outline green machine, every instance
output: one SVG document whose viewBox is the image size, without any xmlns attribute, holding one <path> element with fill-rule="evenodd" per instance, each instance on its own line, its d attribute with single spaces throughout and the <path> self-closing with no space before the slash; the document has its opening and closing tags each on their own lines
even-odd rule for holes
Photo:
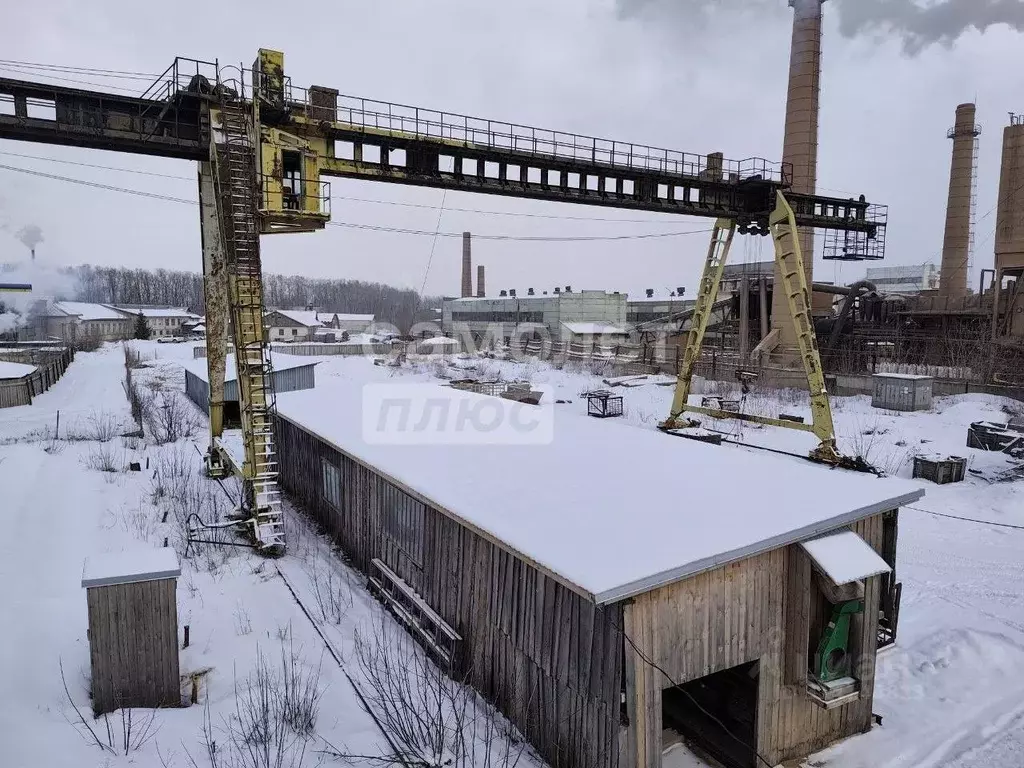
<svg viewBox="0 0 1024 768">
<path fill-rule="evenodd" d="M 813 672 L 815 679 L 821 682 L 831 682 L 850 675 L 851 669 L 851 657 L 849 650 L 851 616 L 863 612 L 864 606 L 862 599 L 854 599 L 835 604 L 828 624 L 823 632 L 813 659 Z"/>
</svg>

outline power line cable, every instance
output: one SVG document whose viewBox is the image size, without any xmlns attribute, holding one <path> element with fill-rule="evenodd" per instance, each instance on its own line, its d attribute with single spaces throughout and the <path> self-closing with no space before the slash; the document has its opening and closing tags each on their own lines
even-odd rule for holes
<svg viewBox="0 0 1024 768">
<path fill-rule="evenodd" d="M 504 234 L 474 234 L 474 238 L 484 240 L 520 242 L 578 242 L 617 241 L 676 237 L 711 232 L 711 229 L 694 230 L 673 232 L 646 233 L 612 236 L 519 236 Z M 197 200 L 188 199 L 100 183 L 2 164 L 0 169 L 17 172 L 64 182 L 183 204 L 198 205 Z M 449 232 L 420 230 L 340 221 L 327 222 L 331 226 L 392 233 L 436 237 L 462 238 L 462 232 Z"/>
<path fill-rule="evenodd" d="M 160 74 L 131 71 L 84 67 L 47 63 L 0 59 L 0 64 L 21 66 L 22 67 L 71 72 L 94 74 L 132 76 L 154 79 L 158 78 Z"/>
<path fill-rule="evenodd" d="M 444 204 L 446 199 L 447 189 L 444 189 L 442 194 L 441 203 L 438 209 L 438 214 L 433 238 L 431 244 L 429 255 L 421 288 L 420 295 L 424 295 L 425 289 L 436 247 L 442 219 L 444 211 Z"/>
<path fill-rule="evenodd" d="M 193 176 L 187 176 L 157 173 L 143 170 L 80 162 L 63 159 L 11 152 L 0 151 L 0 155 L 35 160 L 51 162 L 68 165 L 141 175 L 187 181 L 195 183 L 197 179 Z"/>
<path fill-rule="evenodd" d="M 134 96 L 138 96 L 139 88 L 129 88 L 122 86 L 116 86 L 111 84 L 41 73 L 30 70 L 25 70 L 10 66 L 0 65 L 0 70 L 10 73 L 35 77 L 41 77 L 58 81 L 58 83 L 72 83 L 78 85 L 86 85 L 111 91 L 117 92 L 117 95 Z M 38 83 L 41 85 L 53 85 L 53 83 Z"/>
<path fill-rule="evenodd" d="M 1007 523 L 1003 523 L 987 520 L 971 518 L 948 514 L 913 506 L 905 505 L 903 508 L 933 515 L 940 517 L 974 523 L 1016 530 L 1024 530 L 1024 525 L 1018 525 Z"/>
</svg>

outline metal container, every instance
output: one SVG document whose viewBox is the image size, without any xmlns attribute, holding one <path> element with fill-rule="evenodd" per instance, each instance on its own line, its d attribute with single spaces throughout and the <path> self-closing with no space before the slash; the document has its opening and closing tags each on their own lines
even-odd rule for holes
<svg viewBox="0 0 1024 768">
<path fill-rule="evenodd" d="M 872 407 L 898 411 L 920 411 L 929 410 L 932 406 L 933 376 L 885 373 L 872 375 L 873 389 Z"/>
</svg>

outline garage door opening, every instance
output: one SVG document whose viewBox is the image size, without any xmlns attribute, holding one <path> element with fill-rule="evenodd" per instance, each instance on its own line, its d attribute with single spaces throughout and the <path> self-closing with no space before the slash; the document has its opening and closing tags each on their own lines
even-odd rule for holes
<svg viewBox="0 0 1024 768">
<path fill-rule="evenodd" d="M 703 753 L 717 761 L 727 768 L 756 768 L 756 718 L 758 699 L 758 662 L 752 662 L 663 690 L 663 721 L 666 731 L 675 731 L 698 754 Z"/>
</svg>

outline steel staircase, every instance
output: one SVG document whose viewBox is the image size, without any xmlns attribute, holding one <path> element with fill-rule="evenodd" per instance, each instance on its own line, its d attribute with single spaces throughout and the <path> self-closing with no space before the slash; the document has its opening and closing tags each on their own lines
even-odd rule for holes
<svg viewBox="0 0 1024 768">
<path fill-rule="evenodd" d="M 260 252 L 259 191 L 255 151 L 248 105 L 222 92 L 220 104 L 221 130 L 215 133 L 213 157 L 228 276 L 230 304 L 245 449 L 244 479 L 246 500 L 257 547 L 272 553 L 283 553 L 285 541 L 273 430 L 274 397 L 271 364 L 264 341 L 262 281 Z"/>
</svg>

